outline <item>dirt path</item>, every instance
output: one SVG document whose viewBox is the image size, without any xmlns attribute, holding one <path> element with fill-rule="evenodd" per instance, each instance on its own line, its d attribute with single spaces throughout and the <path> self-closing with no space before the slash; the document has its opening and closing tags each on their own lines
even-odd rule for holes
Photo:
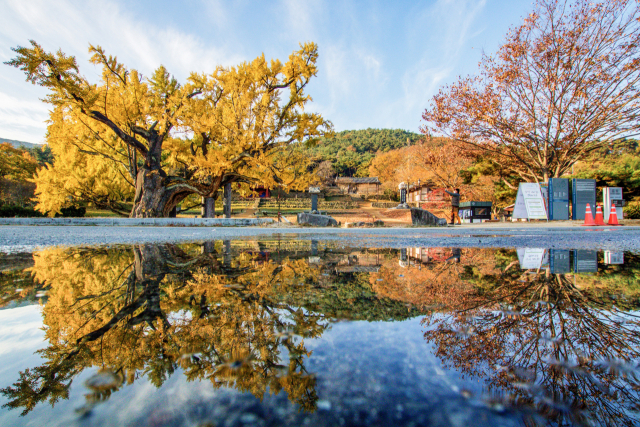
<svg viewBox="0 0 640 427">
<path fill-rule="evenodd" d="M 256 209 L 254 208 L 247 208 L 240 214 L 235 215 L 235 217 L 240 218 L 253 218 L 255 217 Z"/>
</svg>

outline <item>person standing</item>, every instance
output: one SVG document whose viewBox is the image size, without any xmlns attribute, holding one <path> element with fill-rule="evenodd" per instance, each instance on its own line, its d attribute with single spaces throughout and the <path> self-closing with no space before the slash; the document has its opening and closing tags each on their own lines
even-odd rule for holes
<svg viewBox="0 0 640 427">
<path fill-rule="evenodd" d="M 459 216 L 460 191 L 459 189 L 455 189 L 455 192 L 450 192 L 447 190 L 444 191 L 451 196 L 451 205 L 452 209 L 451 218 L 451 225 L 454 225 L 454 220 L 457 220 L 457 224 L 461 224 L 461 220 Z"/>
</svg>

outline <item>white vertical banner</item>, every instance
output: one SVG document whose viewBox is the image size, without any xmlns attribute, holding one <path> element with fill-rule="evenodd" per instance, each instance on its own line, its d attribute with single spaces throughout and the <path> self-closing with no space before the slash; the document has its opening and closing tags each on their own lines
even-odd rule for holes
<svg viewBox="0 0 640 427">
<path fill-rule="evenodd" d="M 518 189 L 516 200 L 512 216 L 513 219 L 528 219 L 528 216 L 521 185 L 520 185 Z"/>
</svg>

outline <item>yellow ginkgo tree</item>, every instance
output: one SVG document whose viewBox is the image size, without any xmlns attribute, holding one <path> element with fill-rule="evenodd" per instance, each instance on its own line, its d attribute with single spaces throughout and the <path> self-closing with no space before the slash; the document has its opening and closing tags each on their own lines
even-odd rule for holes
<svg viewBox="0 0 640 427">
<path fill-rule="evenodd" d="M 50 92 L 45 101 L 53 105 L 47 137 L 48 143 L 57 155 L 67 159 L 41 172 L 36 179 L 40 210 L 52 212 L 63 206 L 73 194 L 113 210 L 123 210 L 117 203 L 130 198 L 134 199 L 130 217 L 165 217 L 188 195 L 198 195 L 204 198 L 215 198 L 219 189 L 229 183 L 240 183 L 246 187 L 257 184 L 278 185 L 290 190 L 305 185 L 307 180 L 307 162 L 300 151 L 304 144 L 331 131 L 331 124 L 319 115 L 304 112 L 304 107 L 311 99 L 303 90 L 316 73 L 317 47 L 314 43 L 303 44 L 284 64 L 277 60 L 267 61 L 263 55 L 252 61 L 228 68 L 219 67 L 210 74 L 192 74 L 183 86 L 161 65 L 148 79 L 137 71 L 128 69 L 98 47 L 90 46 L 91 62 L 102 67 L 102 80 L 95 85 L 81 75 L 75 58 L 62 52 L 50 53 L 31 40 L 31 47 L 14 47 L 17 57 L 6 63 L 24 70 L 28 81 L 48 88 Z"/>
</svg>

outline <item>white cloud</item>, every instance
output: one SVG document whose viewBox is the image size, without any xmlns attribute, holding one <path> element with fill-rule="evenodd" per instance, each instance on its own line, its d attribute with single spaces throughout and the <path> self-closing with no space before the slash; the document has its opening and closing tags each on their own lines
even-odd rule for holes
<svg viewBox="0 0 640 427">
<path fill-rule="evenodd" d="M 371 72 L 374 78 L 377 78 L 380 72 L 382 64 L 380 59 L 373 55 L 365 52 L 358 52 L 358 56 L 364 65 L 367 70 Z"/>
<path fill-rule="evenodd" d="M 205 14 L 210 25 L 221 31 L 229 32 L 232 28 L 230 24 L 231 20 L 230 14 L 227 8 L 229 3 L 224 0 L 202 0 L 198 8 L 201 9 L 203 14 Z"/>
<path fill-rule="evenodd" d="M 402 98 L 392 105 L 393 111 L 388 112 L 394 120 L 400 120 L 400 115 L 411 115 L 416 118 L 416 127 L 410 130 L 417 130 L 422 112 L 428 105 L 430 98 L 438 91 L 439 87 L 455 78 L 454 72 L 466 53 L 470 48 L 468 44 L 471 39 L 479 35 L 483 30 L 476 31 L 470 36 L 469 32 L 482 10 L 486 4 L 486 0 L 482 0 L 475 2 L 468 0 L 439 0 L 433 7 L 425 9 L 422 15 L 417 17 L 409 31 L 410 36 L 423 41 L 425 48 L 425 54 L 410 67 L 406 71 L 402 77 Z"/>
<path fill-rule="evenodd" d="M 328 6 L 321 0 L 310 1 L 290 0 L 283 0 L 280 7 L 284 9 L 287 15 L 287 20 L 286 33 L 293 37 L 297 41 L 305 41 L 316 40 L 318 34 L 322 28 L 322 23 Z"/>
<path fill-rule="evenodd" d="M 99 3 L 89 2 L 80 3 L 61 0 L 54 2 L 40 1 L 9 1 L 9 11 L 0 23 L 5 24 L 12 22 L 11 40 L 23 44 L 31 37 L 53 50 L 60 48 L 64 51 L 84 59 L 88 58 L 87 50 L 89 43 L 103 46 L 110 54 L 116 55 L 128 66 L 150 74 L 159 64 L 164 64 L 172 72 L 183 78 L 192 70 L 212 70 L 215 65 L 236 63 L 241 59 L 237 54 L 228 52 L 223 48 L 207 46 L 194 35 L 173 27 L 163 28 L 136 20 L 121 9 L 116 3 L 105 1 Z M 9 31 L 3 31 L 3 36 L 7 38 Z"/>
<path fill-rule="evenodd" d="M 66 53 L 77 57 L 82 74 L 95 81 L 99 78 L 99 68 L 87 63 L 89 43 L 102 46 L 108 53 L 117 56 L 120 61 L 130 68 L 135 68 L 148 77 L 161 63 L 180 80 L 184 81 L 191 71 L 211 72 L 218 65 L 230 65 L 245 59 L 225 48 L 207 45 L 197 37 L 174 27 L 162 28 L 136 20 L 120 8 L 118 4 L 109 1 L 95 2 L 74 2 L 62 0 L 56 2 L 9 0 L 3 6 L 3 12 L 0 16 L 0 57 L 4 62 L 14 56 L 9 47 L 28 44 L 28 40 L 34 39 L 46 49 L 52 51 L 60 49 Z M 35 91 L 41 99 L 45 92 L 28 89 L 23 77 L 14 72 L 11 77 L 0 79 L 0 137 L 40 142 L 44 136 L 45 127 L 42 122 L 47 118 L 47 106 L 36 106 L 40 101 L 31 97 Z"/>
<path fill-rule="evenodd" d="M 0 347 L 0 357 L 4 359 L 7 355 L 11 355 L 18 352 L 22 353 L 26 351 L 30 353 L 34 350 L 42 346 L 44 335 L 44 331 L 42 331 L 42 307 L 38 305 L 31 305 L 27 306 L 0 310 L 0 340 L 3 344 Z M 15 363 L 11 360 L 5 360 L 4 363 Z"/>
<path fill-rule="evenodd" d="M 274 2 L 203 0 L 199 3 L 165 4 L 162 12 L 137 8 L 137 4 L 118 0 L 91 2 L 31 0 L 4 0 L 0 23 L 0 60 L 5 61 L 13 56 L 9 46 L 24 45 L 33 38 L 49 50 L 62 50 L 77 57 L 83 74 L 93 80 L 98 80 L 100 69 L 87 63 L 87 43 L 99 44 L 126 65 L 148 75 L 161 63 L 182 82 L 191 71 L 208 72 L 218 65 L 230 65 L 252 59 L 261 52 L 284 61 L 299 42 L 314 41 L 319 47 L 318 77 L 313 80 L 307 91 L 315 101 L 306 109 L 319 112 L 334 122 L 337 130 L 367 127 L 390 127 L 417 130 L 422 112 L 439 86 L 451 82 L 457 73 L 472 71 L 479 58 L 479 49 L 471 50 L 471 46 L 482 47 L 488 42 L 492 48 L 497 35 L 495 19 L 484 34 L 478 17 L 489 18 L 487 0 L 441 0 L 426 2 L 331 2 L 324 0 L 281 0 Z M 27 120 L 5 112 L 19 109 L 2 105 L 0 111 L 0 136 L 9 131 L 33 137 L 29 141 L 40 141 L 45 133 L 42 117 L 31 111 Z M 0 92 L 15 99 L 27 99 L 36 103 L 46 92 L 26 84 L 18 71 L 5 68 L 0 75 Z M 494 14 L 510 7 L 506 0 L 501 4 L 490 3 Z M 6 126 L 10 122 L 16 123 L 11 129 Z"/>
<path fill-rule="evenodd" d="M 316 102 L 310 107 L 334 122 L 337 130 L 370 127 L 397 127 L 417 131 L 420 125 L 421 113 L 441 85 L 450 81 L 469 49 L 469 41 L 483 32 L 476 28 L 478 17 L 485 7 L 487 0 L 440 0 L 426 7 L 415 7 L 398 6 L 403 25 L 390 24 L 387 17 L 377 21 L 378 11 L 375 6 L 354 8 L 354 4 L 346 2 L 332 8 L 332 13 L 316 16 L 312 8 L 306 8 L 307 3 L 284 0 L 289 10 L 288 31 L 295 35 L 308 34 L 318 41 L 320 49 L 319 80 L 312 88 L 322 96 L 312 93 Z M 355 18 L 354 12 L 359 12 L 359 19 Z M 388 39 L 393 41 L 390 49 Z"/>
<path fill-rule="evenodd" d="M 44 142 L 44 135 L 46 131 L 46 124 L 45 122 L 48 118 L 48 106 L 37 99 L 33 101 L 14 97 L 0 91 L 0 136 L 4 138 L 12 139 L 35 143 L 40 143 Z"/>
</svg>

